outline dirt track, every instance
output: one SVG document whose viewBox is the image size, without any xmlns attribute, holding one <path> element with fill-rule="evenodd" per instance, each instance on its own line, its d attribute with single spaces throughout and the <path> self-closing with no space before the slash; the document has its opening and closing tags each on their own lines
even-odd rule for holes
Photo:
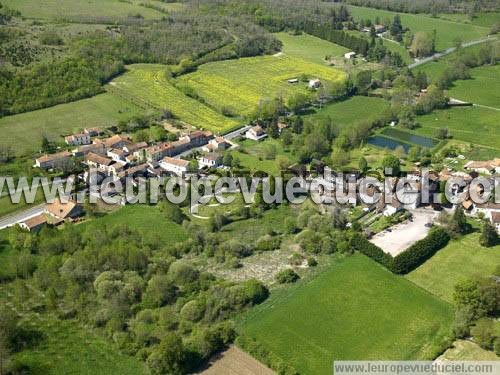
<svg viewBox="0 0 500 375">
<path fill-rule="evenodd" d="M 231 346 L 230 348 L 211 360 L 209 367 L 200 373 L 198 374 L 207 375 L 272 375 L 274 372 L 252 357 L 235 346 Z"/>
</svg>

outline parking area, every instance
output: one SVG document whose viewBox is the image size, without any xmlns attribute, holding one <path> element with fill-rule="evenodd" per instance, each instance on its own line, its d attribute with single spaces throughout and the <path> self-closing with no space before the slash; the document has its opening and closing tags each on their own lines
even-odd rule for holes
<svg viewBox="0 0 500 375">
<path fill-rule="evenodd" d="M 415 242 L 425 237 L 430 229 L 430 225 L 439 214 L 431 209 L 423 209 L 412 210 L 413 219 L 394 226 L 373 236 L 370 241 L 394 257 L 405 250 Z"/>
</svg>

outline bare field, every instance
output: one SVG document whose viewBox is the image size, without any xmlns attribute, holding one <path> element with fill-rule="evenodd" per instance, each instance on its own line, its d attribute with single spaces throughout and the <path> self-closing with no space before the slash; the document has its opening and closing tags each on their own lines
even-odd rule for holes
<svg viewBox="0 0 500 375">
<path fill-rule="evenodd" d="M 231 346 L 228 350 L 214 357 L 210 362 L 208 368 L 199 373 L 203 375 L 274 375 L 273 371 L 255 359 L 251 356 L 235 346 Z"/>
</svg>

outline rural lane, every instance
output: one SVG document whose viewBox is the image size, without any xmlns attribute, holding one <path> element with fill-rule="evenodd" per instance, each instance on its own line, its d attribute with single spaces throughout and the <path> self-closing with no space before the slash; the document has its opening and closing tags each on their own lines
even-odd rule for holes
<svg viewBox="0 0 500 375">
<path fill-rule="evenodd" d="M 457 47 L 451 47 L 442 52 L 435 53 L 434 55 L 424 58 L 413 63 L 408 65 L 408 68 L 411 69 L 429 62 L 447 55 L 455 51 Z M 474 45 L 482 43 L 493 40 L 496 40 L 496 37 L 491 37 L 493 36 L 489 35 L 485 38 L 462 43 L 461 47 L 465 48 Z"/>
<path fill-rule="evenodd" d="M 0 218 L 0 230 L 13 226 L 19 223 L 43 213 L 45 208 L 45 203 L 35 206 L 31 207 L 25 210 L 12 214 L 5 216 Z"/>
</svg>

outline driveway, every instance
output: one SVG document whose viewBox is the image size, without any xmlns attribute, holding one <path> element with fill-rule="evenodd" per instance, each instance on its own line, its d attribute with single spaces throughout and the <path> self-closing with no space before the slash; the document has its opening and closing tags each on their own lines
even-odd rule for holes
<svg viewBox="0 0 500 375">
<path fill-rule="evenodd" d="M 16 225 L 16 224 L 27 220 L 31 218 L 39 215 L 43 213 L 45 208 L 45 203 L 39 205 L 31 207 L 25 210 L 6 216 L 0 218 L 0 230 L 9 227 Z"/>
<path fill-rule="evenodd" d="M 413 220 L 398 224 L 390 228 L 390 232 L 383 231 L 377 234 L 370 239 L 371 242 L 381 248 L 385 252 L 395 256 L 404 251 L 414 243 L 419 240 L 424 238 L 427 234 L 430 228 L 425 224 L 432 223 L 438 214 L 431 209 L 425 209 L 421 208 L 419 209 L 410 211 L 413 216 Z"/>
</svg>

